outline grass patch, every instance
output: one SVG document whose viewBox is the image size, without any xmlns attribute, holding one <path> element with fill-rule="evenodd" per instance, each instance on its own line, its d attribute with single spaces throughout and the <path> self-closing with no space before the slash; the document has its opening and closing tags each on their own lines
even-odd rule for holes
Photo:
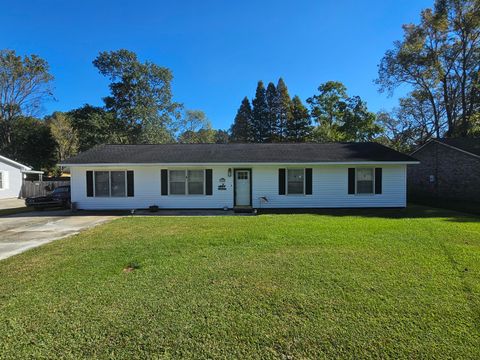
<svg viewBox="0 0 480 360">
<path fill-rule="evenodd" d="M 333 215 L 306 214 L 241 217 L 126 217 L 0 262 L 0 355 L 6 358 L 305 358 L 480 358 L 480 218 L 453 212 L 415 208 L 394 217 L 395 212 L 373 211 L 339 212 Z M 127 274 L 123 270 L 134 263 L 140 266 Z"/>
</svg>

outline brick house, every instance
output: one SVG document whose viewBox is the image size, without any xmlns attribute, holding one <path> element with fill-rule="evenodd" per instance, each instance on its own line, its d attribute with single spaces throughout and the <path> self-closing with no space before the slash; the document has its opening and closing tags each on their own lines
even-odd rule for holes
<svg viewBox="0 0 480 360">
<path fill-rule="evenodd" d="M 480 138 L 453 138 L 449 139 L 435 139 L 431 140 L 416 150 L 411 155 L 420 161 L 419 165 L 408 167 L 408 190 L 410 198 L 432 198 L 442 200 L 453 200 L 473 202 L 480 202 Z"/>
</svg>

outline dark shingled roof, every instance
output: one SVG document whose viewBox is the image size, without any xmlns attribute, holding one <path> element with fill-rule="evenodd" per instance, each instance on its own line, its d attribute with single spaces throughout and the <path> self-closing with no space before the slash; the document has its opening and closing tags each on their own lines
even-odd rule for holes
<svg viewBox="0 0 480 360">
<path fill-rule="evenodd" d="M 437 139 L 435 140 L 445 144 L 476 155 L 480 156 L 480 138 L 445 138 L 443 139 Z"/>
<path fill-rule="evenodd" d="M 371 142 L 363 143 L 328 143 L 322 144 L 304 143 L 234 144 L 173 144 L 151 145 L 100 145 L 62 162 L 64 164 L 103 164 L 126 163 L 130 164 L 137 163 L 303 163 L 326 162 L 359 162 L 382 161 L 394 162 L 417 161 L 411 157 L 379 144 Z"/>
</svg>

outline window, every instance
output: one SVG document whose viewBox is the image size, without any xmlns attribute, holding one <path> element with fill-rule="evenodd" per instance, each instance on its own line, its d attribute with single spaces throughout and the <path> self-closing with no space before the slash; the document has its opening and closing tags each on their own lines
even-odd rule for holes
<svg viewBox="0 0 480 360">
<path fill-rule="evenodd" d="M 287 169 L 287 194 L 304 194 L 304 180 L 305 178 L 304 173 L 304 169 Z"/>
<path fill-rule="evenodd" d="M 204 192 L 204 171 L 202 170 L 188 170 L 188 174 L 187 178 L 188 182 L 188 192 L 189 194 L 193 194 L 202 195 Z"/>
<path fill-rule="evenodd" d="M 356 194 L 374 194 L 374 168 L 357 168 L 356 173 Z"/>
<path fill-rule="evenodd" d="M 109 171 L 95 171 L 95 197 L 109 197 L 110 195 Z"/>
<path fill-rule="evenodd" d="M 0 171 L 0 189 L 3 189 L 4 185 L 3 184 L 4 180 L 3 179 L 3 172 Z"/>
<path fill-rule="evenodd" d="M 126 184 L 125 179 L 125 172 L 123 171 L 113 171 L 109 174 L 111 174 L 111 196 L 114 197 L 125 197 Z"/>
<path fill-rule="evenodd" d="M 238 171 L 237 174 L 237 179 L 240 180 L 248 180 L 248 176 L 249 172 L 247 171 Z"/>
<path fill-rule="evenodd" d="M 205 193 L 204 188 L 205 170 L 169 170 L 169 191 L 170 195 L 202 195 Z"/>
<path fill-rule="evenodd" d="M 186 180 L 185 171 L 181 170 L 171 170 L 169 173 L 170 190 L 170 194 L 173 195 L 185 195 L 185 184 Z"/>
<path fill-rule="evenodd" d="M 94 171 L 94 183 L 95 187 L 94 196 L 97 197 L 126 197 L 126 171 Z"/>
</svg>

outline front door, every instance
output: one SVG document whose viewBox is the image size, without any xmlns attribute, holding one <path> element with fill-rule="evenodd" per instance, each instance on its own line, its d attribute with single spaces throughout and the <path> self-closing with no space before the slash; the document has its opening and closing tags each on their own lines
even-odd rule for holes
<svg viewBox="0 0 480 360">
<path fill-rule="evenodd" d="M 235 206 L 251 206 L 251 188 L 250 190 L 251 182 L 251 171 L 248 169 L 235 169 Z"/>
</svg>

